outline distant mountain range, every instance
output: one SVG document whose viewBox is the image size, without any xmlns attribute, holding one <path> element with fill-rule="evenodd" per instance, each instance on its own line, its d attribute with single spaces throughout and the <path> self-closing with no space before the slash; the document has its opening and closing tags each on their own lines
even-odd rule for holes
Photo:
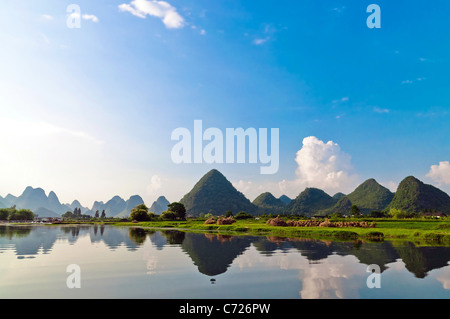
<svg viewBox="0 0 450 319">
<path fill-rule="evenodd" d="M 82 214 L 94 216 L 96 211 L 98 210 L 100 214 L 104 210 L 107 217 L 126 217 L 129 215 L 132 208 L 140 204 L 144 203 L 143 199 L 138 195 L 131 196 L 127 201 L 118 196 L 115 196 L 105 203 L 101 201 L 95 201 L 92 207 L 93 208 L 83 207 L 78 200 L 74 200 L 71 204 L 64 204 L 60 202 L 56 194 L 52 190 L 47 197 L 45 191 L 41 188 L 34 188 L 29 185 L 19 197 L 9 194 L 4 198 L 0 197 L 0 208 L 11 207 L 15 205 L 18 209 L 24 208 L 32 210 L 36 214 L 41 217 L 59 217 L 66 212 L 69 211 L 73 212 L 75 208 L 80 208 Z"/>
<path fill-rule="evenodd" d="M 357 205 L 363 214 L 368 214 L 373 211 L 387 211 L 392 208 L 398 209 L 412 213 L 417 213 L 427 210 L 450 214 L 450 195 L 431 185 L 426 184 L 412 176 L 405 178 L 399 185 L 395 194 L 372 178 L 365 181 L 349 194 L 338 193 L 332 196 L 317 188 L 307 188 L 300 192 L 298 196 L 292 200 L 285 195 L 277 198 L 268 192 L 264 192 L 251 202 L 228 181 L 224 175 L 214 168 L 206 173 L 180 201 L 185 205 L 187 216 L 196 216 L 209 213 L 220 216 L 230 209 L 234 215 L 242 211 L 255 215 L 262 214 L 294 214 L 307 216 L 320 215 L 327 215 L 335 213 L 348 214 L 352 205 Z M 82 213 L 93 216 L 97 210 L 101 213 L 104 209 L 107 217 L 127 217 L 133 207 L 144 203 L 143 199 L 138 195 L 131 196 L 127 201 L 116 195 L 105 203 L 101 201 L 95 201 L 92 208 L 83 207 L 77 199 L 70 204 L 62 204 L 55 193 L 51 191 L 48 196 L 42 188 L 34 188 L 29 185 L 19 197 L 9 194 L 4 198 L 0 196 L 0 208 L 10 207 L 14 205 L 18 208 L 27 208 L 42 217 L 57 217 L 68 211 L 72 211 L 76 208 L 80 208 Z M 148 211 L 160 214 L 167 209 L 169 202 L 164 196 L 160 196 L 150 207 Z"/>
</svg>

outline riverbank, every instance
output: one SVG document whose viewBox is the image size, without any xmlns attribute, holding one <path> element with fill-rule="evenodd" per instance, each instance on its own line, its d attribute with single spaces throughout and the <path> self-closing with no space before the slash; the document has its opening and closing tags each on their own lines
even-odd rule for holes
<svg viewBox="0 0 450 319">
<path fill-rule="evenodd" d="M 420 219 L 416 220 L 374 219 L 364 219 L 370 222 L 374 222 L 376 226 L 372 228 L 350 227 L 337 228 L 335 227 L 297 227 L 275 226 L 267 225 L 265 220 L 239 220 L 230 225 L 205 224 L 203 220 L 189 220 L 183 221 L 165 221 L 143 222 L 134 223 L 128 222 L 121 222 L 113 224 L 119 226 L 131 226 L 149 228 L 169 228 L 190 231 L 207 231 L 248 235 L 258 235 L 288 237 L 294 237 L 339 240 L 355 240 L 357 239 L 371 241 L 396 240 L 404 240 L 413 242 L 420 245 L 426 245 L 433 244 L 450 246 L 450 221 L 432 220 L 426 220 Z"/>
<path fill-rule="evenodd" d="M 342 221 L 349 222 L 359 222 L 363 220 L 370 224 L 375 223 L 374 227 L 309 227 L 277 226 L 267 225 L 267 218 L 253 219 L 238 220 L 230 225 L 205 224 L 205 220 L 197 219 L 188 219 L 184 221 L 164 221 L 128 222 L 111 219 L 109 220 L 67 221 L 50 224 L 22 223 L 16 223 L 12 225 L 39 225 L 46 226 L 95 224 L 100 225 L 125 226 L 139 227 L 151 229 L 174 229 L 192 232 L 214 232 L 222 234 L 239 235 L 274 236 L 296 238 L 305 238 L 331 240 L 354 240 L 375 241 L 392 240 L 409 241 L 419 245 L 437 245 L 450 246 L 450 221 L 446 219 L 442 220 L 436 219 L 394 219 L 390 218 L 382 219 L 378 218 L 350 219 L 329 219 L 333 223 Z"/>
</svg>

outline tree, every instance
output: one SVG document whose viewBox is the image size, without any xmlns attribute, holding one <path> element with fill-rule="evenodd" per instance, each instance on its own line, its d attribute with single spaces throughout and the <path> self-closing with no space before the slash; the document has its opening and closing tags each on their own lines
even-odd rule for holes
<svg viewBox="0 0 450 319">
<path fill-rule="evenodd" d="M 242 219 L 249 219 L 253 218 L 253 215 L 247 213 L 243 211 L 239 212 L 234 218 L 237 220 Z"/>
<path fill-rule="evenodd" d="M 177 218 L 177 214 L 175 212 L 168 210 L 164 211 L 161 215 L 161 218 L 165 220 L 176 220 Z"/>
<path fill-rule="evenodd" d="M 227 210 L 225 214 L 225 217 L 232 217 L 233 215 L 231 210 Z"/>
<path fill-rule="evenodd" d="M 377 218 L 388 217 L 388 216 L 385 212 L 381 211 L 371 211 L 370 216 L 370 217 Z"/>
<path fill-rule="evenodd" d="M 331 214 L 331 216 L 329 217 L 334 218 L 341 218 L 345 217 L 341 214 L 343 213 L 338 212 Z"/>
<path fill-rule="evenodd" d="M 359 208 L 357 207 L 359 206 L 353 205 L 352 205 L 350 209 L 350 213 L 351 215 L 356 217 L 362 214 L 361 213 L 361 212 Z"/>
<path fill-rule="evenodd" d="M 141 221 L 146 221 L 150 220 L 150 218 L 148 214 L 148 208 L 145 204 L 142 204 L 138 205 L 131 210 L 129 218 L 132 220 Z"/>
<path fill-rule="evenodd" d="M 101 216 L 102 219 L 107 217 L 106 216 L 105 210 L 103 210 Z"/>
<path fill-rule="evenodd" d="M 97 210 L 94 216 L 95 218 L 99 218 L 99 211 Z"/>
<path fill-rule="evenodd" d="M 407 212 L 403 211 L 399 209 L 391 208 L 388 214 L 393 218 L 400 219 L 409 217 Z"/>
<path fill-rule="evenodd" d="M 168 211 L 174 212 L 176 219 L 184 220 L 186 215 L 186 211 L 185 207 L 182 203 L 176 202 L 174 202 L 168 205 Z"/>
<path fill-rule="evenodd" d="M 74 217 L 74 213 L 70 212 L 72 211 L 67 211 L 66 213 L 62 214 L 61 218 L 62 217 L 64 219 L 73 219 Z"/>
<path fill-rule="evenodd" d="M 8 209 L 4 208 L 2 209 L 0 209 L 0 220 L 7 220 L 9 215 L 9 213 Z"/>
<path fill-rule="evenodd" d="M 8 214 L 7 220 L 32 220 L 34 219 L 34 215 L 32 211 L 27 209 L 16 210 L 15 206 L 8 209 L 7 208 Z"/>
</svg>

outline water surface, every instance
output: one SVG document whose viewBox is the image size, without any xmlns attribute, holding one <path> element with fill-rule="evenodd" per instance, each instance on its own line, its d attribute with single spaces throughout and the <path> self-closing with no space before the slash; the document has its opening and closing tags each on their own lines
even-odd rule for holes
<svg viewBox="0 0 450 319">
<path fill-rule="evenodd" d="M 126 298 L 237 299 L 362 298 L 450 298 L 450 247 L 418 247 L 409 242 L 393 243 L 340 242 L 285 238 L 189 233 L 172 230 L 145 230 L 138 228 L 87 225 L 89 226 L 0 226 L 0 298 Z M 369 288 L 366 283 L 369 275 L 367 267 L 374 264 L 380 265 L 380 288 Z M 67 265 L 79 265 L 81 288 L 68 288 L 67 279 L 72 273 L 67 272 Z"/>
</svg>

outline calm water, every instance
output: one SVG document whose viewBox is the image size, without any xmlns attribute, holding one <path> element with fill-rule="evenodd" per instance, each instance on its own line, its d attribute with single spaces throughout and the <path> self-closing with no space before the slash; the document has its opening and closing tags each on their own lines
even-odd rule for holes
<svg viewBox="0 0 450 319">
<path fill-rule="evenodd" d="M 417 247 L 411 243 L 396 244 L 389 242 L 377 243 L 339 242 L 269 237 L 236 237 L 213 234 L 198 234 L 173 231 L 146 231 L 136 228 L 124 228 L 105 226 L 32 226 L 0 226 L 0 298 L 179 298 L 183 299 L 204 298 L 210 299 L 223 298 L 279 299 L 324 298 L 450 298 L 450 247 Z M 371 274 L 367 272 L 367 267 L 372 264 L 380 265 L 380 288 L 368 288 L 366 281 Z M 66 282 L 71 273 L 67 271 L 67 266 L 72 264 L 79 265 L 81 287 L 69 289 Z"/>
</svg>

